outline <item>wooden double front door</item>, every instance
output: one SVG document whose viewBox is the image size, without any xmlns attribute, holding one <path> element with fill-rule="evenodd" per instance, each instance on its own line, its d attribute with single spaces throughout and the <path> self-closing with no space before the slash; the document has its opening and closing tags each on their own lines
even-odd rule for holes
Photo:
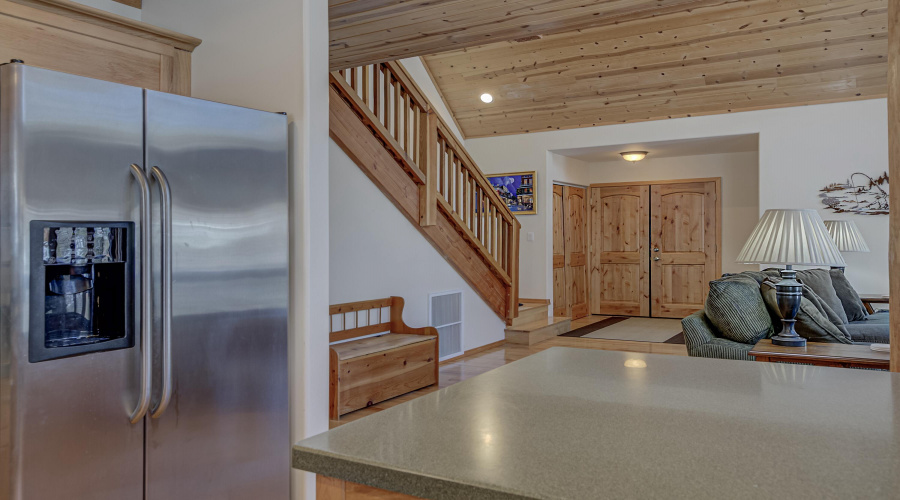
<svg viewBox="0 0 900 500">
<path fill-rule="evenodd" d="M 588 286 L 587 189 L 582 187 L 555 185 L 553 189 L 553 300 L 554 316 L 563 316 L 575 319 L 589 315 Z"/>
<path fill-rule="evenodd" d="M 679 181 L 639 184 L 592 185 L 590 209 L 591 222 L 590 295 L 590 310 L 591 314 L 682 318 L 703 307 L 708 290 L 708 283 L 721 275 L 720 240 L 720 179 L 704 179 L 695 181 Z"/>
</svg>

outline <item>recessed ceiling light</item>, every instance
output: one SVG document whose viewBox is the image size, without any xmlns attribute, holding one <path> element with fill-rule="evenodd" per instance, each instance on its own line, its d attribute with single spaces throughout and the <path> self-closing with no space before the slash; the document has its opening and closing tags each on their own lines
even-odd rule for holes
<svg viewBox="0 0 900 500">
<path fill-rule="evenodd" d="M 493 97 L 491 94 L 487 93 L 483 93 L 480 97 L 481 101 L 485 103 L 490 103 L 493 101 Z"/>
<path fill-rule="evenodd" d="M 620 153 L 623 158 L 627 161 L 632 162 L 636 162 L 642 160 L 649 154 L 645 151 L 629 151 Z"/>
</svg>

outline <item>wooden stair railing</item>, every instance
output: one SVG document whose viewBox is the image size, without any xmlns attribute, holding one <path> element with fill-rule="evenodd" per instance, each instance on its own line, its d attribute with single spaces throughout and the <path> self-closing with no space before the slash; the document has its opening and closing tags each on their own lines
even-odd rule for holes
<svg viewBox="0 0 900 500">
<path fill-rule="evenodd" d="M 385 62 L 333 72 L 330 78 L 332 89 L 355 113 L 365 126 L 414 183 L 418 191 L 418 222 L 423 230 L 438 224 L 438 217 L 443 216 L 466 242 L 478 259 L 484 262 L 506 291 L 506 304 L 493 308 L 507 323 L 518 315 L 518 248 L 520 224 L 459 141 L 455 137 L 399 62 Z M 347 138 L 334 137 L 347 131 L 331 126 L 332 137 L 352 156 L 345 145 Z M 470 256 L 454 256 L 458 268 Z M 467 279 L 480 294 L 478 280 Z M 437 249 L 450 260 L 447 249 Z M 375 175 L 371 169 L 366 174 Z M 437 246 L 434 238 L 428 238 Z"/>
</svg>

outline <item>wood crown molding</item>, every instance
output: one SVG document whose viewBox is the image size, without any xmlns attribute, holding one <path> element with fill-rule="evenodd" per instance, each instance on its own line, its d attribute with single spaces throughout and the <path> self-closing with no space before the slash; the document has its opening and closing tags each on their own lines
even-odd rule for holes
<svg viewBox="0 0 900 500">
<path fill-rule="evenodd" d="M 174 31 L 158 27 L 68 0 L 6 0 L 15 3 L 58 14 L 84 22 L 173 46 L 178 49 L 191 52 L 202 43 L 201 39 L 182 34 Z M 126 0 L 120 3 L 130 4 Z"/>
<path fill-rule="evenodd" d="M 140 9 L 142 8 L 142 0 L 112 0 L 115 2 L 119 3 Z"/>
</svg>

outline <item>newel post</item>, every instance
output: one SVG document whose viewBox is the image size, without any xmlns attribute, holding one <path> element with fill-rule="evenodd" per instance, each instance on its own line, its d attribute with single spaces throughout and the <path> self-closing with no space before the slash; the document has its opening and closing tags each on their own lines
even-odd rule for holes
<svg viewBox="0 0 900 500">
<path fill-rule="evenodd" d="M 519 251 L 520 225 L 513 215 L 512 222 L 509 227 L 509 243 L 507 247 L 509 268 L 508 273 L 510 280 L 509 302 L 507 312 L 508 322 L 518 317 L 519 291 Z"/>
<path fill-rule="evenodd" d="M 420 120 L 419 147 L 419 153 L 418 164 L 425 176 L 425 184 L 420 186 L 419 218 L 421 226 L 432 226 L 437 224 L 437 187 L 438 177 L 437 136 L 438 120 L 434 110 L 429 108 L 425 113 L 425 120 Z"/>
</svg>

